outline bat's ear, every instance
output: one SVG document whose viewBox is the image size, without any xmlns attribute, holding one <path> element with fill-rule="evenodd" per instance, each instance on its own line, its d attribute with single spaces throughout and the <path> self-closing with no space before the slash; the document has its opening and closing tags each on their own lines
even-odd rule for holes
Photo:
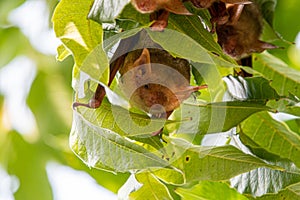
<svg viewBox="0 0 300 200">
<path fill-rule="evenodd" d="M 148 75 L 151 74 L 151 67 L 150 54 L 148 49 L 146 48 L 144 48 L 139 58 L 134 62 L 134 66 L 137 67 L 141 66 L 140 67 L 138 71 L 140 73 L 138 74 L 142 76 L 146 74 Z"/>
<path fill-rule="evenodd" d="M 279 47 L 270 43 L 265 42 L 258 40 L 253 50 L 253 52 L 255 52 L 259 53 L 265 51 L 263 50 L 271 49 L 275 49 L 279 48 Z"/>
<path fill-rule="evenodd" d="M 150 62 L 150 54 L 148 49 L 146 48 L 144 48 L 141 55 L 140 56 L 135 62 L 135 63 L 137 66 L 140 65 L 149 64 Z"/>
</svg>

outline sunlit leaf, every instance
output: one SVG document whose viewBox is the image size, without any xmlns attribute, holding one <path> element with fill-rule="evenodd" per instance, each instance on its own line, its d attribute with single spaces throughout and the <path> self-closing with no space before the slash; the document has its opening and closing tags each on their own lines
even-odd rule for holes
<svg viewBox="0 0 300 200">
<path fill-rule="evenodd" d="M 269 54 L 265 53 L 261 54 L 257 54 L 255 58 L 254 66 L 253 66 L 255 70 L 262 73 L 267 79 L 271 80 L 271 86 L 276 90 L 279 95 L 288 96 L 289 96 L 289 92 L 299 97 L 300 95 L 300 71 L 298 71 L 287 66 L 284 62 L 273 56 Z"/>
<path fill-rule="evenodd" d="M 290 129 L 299 135 L 300 135 L 300 120 L 299 118 L 297 119 L 289 120 L 285 122 L 289 127 Z"/>
<path fill-rule="evenodd" d="M 142 147 L 111 131 L 110 130 L 98 127 L 88 122 L 78 113 L 74 112 L 73 126 L 72 127 L 70 142 L 72 148 L 75 153 L 89 166 L 106 170 L 111 171 L 122 172 L 126 172 L 130 170 L 134 170 L 155 167 L 164 167 L 168 165 L 168 163 L 159 157 L 153 154 Z"/>
<path fill-rule="evenodd" d="M 131 0 L 95 0 L 89 14 L 89 18 L 90 18 L 101 23 L 106 22 L 114 22 L 114 20 L 121 12 L 124 8 L 130 1 Z"/>
<path fill-rule="evenodd" d="M 198 184 L 194 186 L 191 188 L 177 188 L 176 191 L 182 198 L 182 200 L 218 200 L 222 199 L 231 200 L 245 200 L 249 199 L 240 194 L 232 188 L 231 188 L 225 183 L 219 182 L 215 182 L 203 181 Z"/>
<path fill-rule="evenodd" d="M 151 119 L 146 115 L 136 114 L 129 111 L 121 107 L 112 105 L 107 102 L 108 101 L 103 101 L 101 106 L 97 109 L 91 109 L 82 107 L 78 109 L 81 114 L 86 120 L 87 127 L 89 123 L 91 123 L 99 127 L 109 129 L 121 135 L 129 136 L 150 134 L 161 129 L 165 122 L 165 120 L 159 119 Z"/>
<path fill-rule="evenodd" d="M 87 19 L 88 14 L 92 1 L 80 1 L 62 0 L 56 8 L 52 19 L 56 35 L 63 43 L 72 53 L 74 57 L 77 68 L 78 67 L 85 71 L 96 80 L 100 80 L 105 83 L 108 81 L 108 76 L 109 72 L 108 67 L 109 66 L 107 58 L 102 48 L 102 37 L 103 31 L 101 25 L 91 20 Z M 74 71 L 75 75 L 78 73 L 76 67 Z M 90 67 L 86 67 L 87 64 Z"/>
<path fill-rule="evenodd" d="M 182 105 L 182 119 L 190 119 L 182 122 L 180 126 L 179 133 L 198 133 L 203 134 L 210 133 L 223 132 L 228 130 L 236 126 L 248 117 L 257 112 L 269 110 L 269 107 L 260 104 L 260 103 L 248 101 L 234 101 L 230 102 L 221 102 L 206 104 L 189 104 L 187 103 Z"/>
<path fill-rule="evenodd" d="M 171 158 L 172 165 L 183 171 L 187 182 L 198 180 L 208 180 L 217 181 L 226 180 L 240 174 L 259 167 L 272 167 L 261 160 L 250 155 L 244 153 L 236 148 L 232 146 L 209 147 L 193 146 L 189 144 L 182 144 L 181 145 L 182 141 L 174 141 L 176 145 L 173 148 L 174 154 L 174 158 Z"/>
<path fill-rule="evenodd" d="M 268 168 L 261 168 L 255 169 L 235 177 L 230 180 L 232 186 L 236 188 L 239 192 L 245 194 L 249 194 L 252 196 L 259 196 L 270 193 L 278 193 L 281 189 L 300 181 L 300 170 L 296 168 L 294 164 L 285 160 L 278 160 L 280 161 L 273 162 L 273 164 L 281 167 L 285 170 L 275 170 Z"/>
<path fill-rule="evenodd" d="M 292 99 L 284 98 L 286 99 L 281 99 L 278 101 L 272 101 L 268 102 L 268 106 L 273 108 L 277 110 L 279 112 L 281 112 L 297 116 L 300 116 L 300 106 L 296 104 L 298 103 L 291 100 Z"/>
<path fill-rule="evenodd" d="M 241 128 L 242 133 L 246 135 L 260 146 L 269 152 L 280 156 L 280 157 L 289 159 L 294 162 L 298 166 L 300 166 L 300 136 L 293 132 L 284 124 L 274 120 L 268 113 L 262 112 L 251 116 L 242 123 Z"/>
<path fill-rule="evenodd" d="M 255 199 L 259 200 L 283 200 L 281 199 L 288 200 L 294 200 L 299 199 L 300 193 L 300 183 L 296 183 L 296 184 L 288 186 L 288 187 L 282 190 L 277 194 L 268 194 L 258 198 Z"/>
<path fill-rule="evenodd" d="M 162 199 L 167 200 L 171 200 L 173 199 L 170 194 L 167 187 L 163 184 L 152 174 L 148 172 L 137 174 L 136 175 L 136 179 L 137 179 L 139 183 L 143 184 L 142 187 L 138 190 L 130 194 L 129 199 L 132 200 L 146 200 L 158 199 L 156 200 Z"/>
<path fill-rule="evenodd" d="M 70 55 L 71 55 L 71 53 L 64 45 L 60 45 L 57 49 L 57 52 L 58 54 L 56 58 L 58 61 L 62 61 L 67 57 Z"/>
<path fill-rule="evenodd" d="M 181 32 L 189 36 L 206 49 L 219 55 L 233 62 L 228 56 L 224 55 L 221 48 L 220 47 L 215 41 L 212 34 L 205 29 L 202 23 L 200 18 L 195 15 L 191 16 L 181 15 L 171 15 L 169 20 L 169 24 L 173 29 Z M 182 43 L 184 42 L 183 40 Z"/>
<path fill-rule="evenodd" d="M 175 168 L 160 168 L 162 169 L 152 170 L 151 169 L 151 173 L 164 182 L 170 184 L 177 185 L 181 185 L 185 183 L 184 176 L 184 174 L 182 172 Z M 165 159 L 170 159 L 168 158 L 167 158 Z"/>
</svg>

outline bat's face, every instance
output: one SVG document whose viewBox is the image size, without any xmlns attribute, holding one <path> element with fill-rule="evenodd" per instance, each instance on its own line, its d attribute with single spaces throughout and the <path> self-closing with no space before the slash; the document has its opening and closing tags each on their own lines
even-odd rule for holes
<svg viewBox="0 0 300 200">
<path fill-rule="evenodd" d="M 131 97 L 130 102 L 137 107 L 149 113 L 153 114 L 157 114 L 172 111 L 178 107 L 179 107 L 180 103 L 180 99 L 178 99 L 174 93 L 168 88 L 159 84 L 146 84 L 142 86 L 138 88 L 137 88 Z"/>
<path fill-rule="evenodd" d="M 132 105 L 145 111 L 146 112 L 157 115 L 160 113 L 169 112 L 177 108 L 183 100 L 187 99 L 193 91 L 195 91 L 194 87 L 189 85 L 189 76 L 190 70 L 189 63 L 182 59 L 174 58 L 169 54 L 166 51 L 153 49 L 149 50 L 145 48 L 142 52 L 138 50 L 128 53 L 125 63 L 126 66 L 122 66 L 120 70 L 121 75 L 119 84 L 123 93 L 129 100 Z M 183 74 L 183 72 L 187 73 L 189 75 Z M 151 62 L 150 59 L 150 51 L 151 53 Z"/>
</svg>

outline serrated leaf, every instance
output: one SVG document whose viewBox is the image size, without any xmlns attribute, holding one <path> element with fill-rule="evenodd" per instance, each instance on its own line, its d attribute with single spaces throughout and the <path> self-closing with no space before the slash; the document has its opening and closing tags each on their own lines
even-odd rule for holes
<svg viewBox="0 0 300 200">
<path fill-rule="evenodd" d="M 142 147 L 107 129 L 105 129 L 95 126 L 88 122 L 78 113 L 74 111 L 74 115 L 73 122 L 70 139 L 70 145 L 74 152 L 89 166 L 106 170 L 110 171 L 121 172 L 126 172 L 130 170 L 134 170 L 151 168 L 156 167 L 164 167 L 168 165 L 168 162 L 153 154 Z"/>
<path fill-rule="evenodd" d="M 242 133 L 246 135 L 261 147 L 267 151 L 274 154 L 278 155 L 282 158 L 286 158 L 292 161 L 299 167 L 300 165 L 300 136 L 293 132 L 284 124 L 274 120 L 267 112 L 262 112 L 251 116 L 242 123 L 240 128 L 241 128 Z"/>
<path fill-rule="evenodd" d="M 300 199 L 300 183 L 296 183 L 296 184 L 288 186 L 288 187 L 282 190 L 277 194 L 268 194 L 258 198 L 255 199 L 260 200 L 293 200 Z"/>
<path fill-rule="evenodd" d="M 89 18 L 94 20 L 100 23 L 109 22 L 114 22 L 114 20 L 121 12 L 124 8 L 130 1 L 131 0 L 95 0 L 88 16 Z"/>
<path fill-rule="evenodd" d="M 173 166 L 181 170 L 184 174 L 187 182 L 203 180 L 207 180 L 216 181 L 226 180 L 233 177 L 237 175 L 251 170 L 260 167 L 273 167 L 265 163 L 261 160 L 250 155 L 244 153 L 236 148 L 232 146 L 208 147 L 193 146 L 188 143 L 184 144 L 184 143 L 173 140 L 171 142 L 176 144 L 173 148 L 174 153 L 174 157 L 170 160 Z"/>
<path fill-rule="evenodd" d="M 283 62 L 277 58 L 267 53 L 264 53 L 260 54 L 256 54 L 255 56 L 255 60 L 253 64 L 253 68 L 264 75 L 267 79 L 271 80 L 271 86 L 276 90 L 279 95 L 284 96 L 289 96 L 289 93 L 291 93 L 299 97 L 300 97 L 300 71 L 293 69 L 288 66 Z"/>
<path fill-rule="evenodd" d="M 148 172 L 143 172 L 145 173 L 136 174 L 136 179 L 137 179 L 139 183 L 143 184 L 143 186 L 138 190 L 130 194 L 129 199 L 132 200 L 173 200 L 173 199 L 169 192 L 167 187 L 163 184 L 152 174 Z"/>
<path fill-rule="evenodd" d="M 300 171 L 296 168 L 294 164 L 286 160 L 279 160 L 273 163 L 273 164 L 281 167 L 285 170 L 274 170 L 267 168 L 261 168 L 255 169 L 235 177 L 230 180 L 232 186 L 236 188 L 239 192 L 245 194 L 249 194 L 252 196 L 261 196 L 265 194 L 272 193 L 278 193 L 282 189 L 288 186 L 300 181 Z"/>
<path fill-rule="evenodd" d="M 194 186 L 191 188 L 177 188 L 176 191 L 182 198 L 182 200 L 218 200 L 222 199 L 231 200 L 245 200 L 249 199 L 239 193 L 234 189 L 229 187 L 226 183 L 219 182 L 215 182 L 203 181 L 198 184 Z"/>
</svg>

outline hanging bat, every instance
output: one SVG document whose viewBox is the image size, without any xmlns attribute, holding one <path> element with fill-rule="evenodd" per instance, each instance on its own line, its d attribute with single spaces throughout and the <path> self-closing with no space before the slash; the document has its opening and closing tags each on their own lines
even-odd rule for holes
<svg viewBox="0 0 300 200">
<path fill-rule="evenodd" d="M 227 11 L 229 15 L 229 18 L 225 24 L 216 24 L 216 30 L 218 37 L 218 42 L 222 48 L 224 52 L 237 60 L 244 58 L 254 53 L 259 53 L 267 49 L 273 49 L 278 47 L 274 45 L 266 42 L 264 42 L 259 39 L 261 35 L 263 27 L 263 23 L 261 14 L 259 9 L 257 5 L 253 3 L 253 4 L 244 5 L 244 7 L 242 11 L 239 15 L 238 19 L 236 19 L 236 7 L 231 5 L 227 6 Z"/>
<path fill-rule="evenodd" d="M 118 58 L 110 65 L 110 79 L 108 85 L 110 85 L 118 70 L 121 75 L 119 81 L 120 87 L 124 94 L 129 100 L 132 105 L 150 114 L 155 118 L 168 118 L 174 109 L 180 106 L 180 103 L 189 97 L 191 93 L 207 87 L 208 86 L 190 86 L 190 65 L 187 60 L 180 58 L 176 58 L 156 44 L 148 45 L 150 48 L 135 49 L 135 48 L 129 46 L 138 40 L 141 41 L 149 41 L 149 38 L 141 37 L 142 38 L 133 37 L 123 40 L 113 56 Z M 74 108 L 78 106 L 85 106 L 91 108 L 96 108 L 100 106 L 105 94 L 105 90 L 103 86 L 99 84 L 93 97 L 88 104 L 77 102 L 73 103 Z"/>
<path fill-rule="evenodd" d="M 187 60 L 179 58 L 175 58 L 165 50 L 159 49 L 149 49 L 145 48 L 142 50 L 137 50 L 128 54 L 125 59 L 124 64 L 120 69 L 120 75 L 121 73 L 120 82 L 121 88 L 128 97 L 132 105 L 139 108 L 152 115 L 152 117 L 159 118 L 168 118 L 174 109 L 180 106 L 181 102 L 188 98 L 192 92 L 197 91 L 207 86 L 190 86 L 189 82 L 190 80 L 190 65 Z"/>
</svg>

